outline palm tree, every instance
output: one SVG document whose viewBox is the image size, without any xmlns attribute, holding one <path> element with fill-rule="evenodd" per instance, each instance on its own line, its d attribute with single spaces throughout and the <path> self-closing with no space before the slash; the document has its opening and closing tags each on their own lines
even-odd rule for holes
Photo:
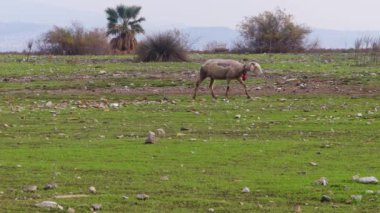
<svg viewBox="0 0 380 213">
<path fill-rule="evenodd" d="M 116 36 L 111 39 L 111 44 L 114 49 L 120 49 L 121 51 L 125 51 L 129 52 L 134 50 L 136 48 L 137 42 L 134 36 L 139 33 L 144 33 L 144 29 L 142 27 L 140 23 L 146 20 L 144 17 L 137 18 L 142 7 L 136 6 L 132 6 L 118 5 L 115 9 L 111 8 L 107 8 L 105 11 L 107 15 L 108 25 L 107 36 L 111 35 Z"/>
</svg>

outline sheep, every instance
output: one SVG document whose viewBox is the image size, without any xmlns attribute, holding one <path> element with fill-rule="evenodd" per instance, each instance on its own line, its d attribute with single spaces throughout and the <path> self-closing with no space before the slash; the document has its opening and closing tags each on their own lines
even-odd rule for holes
<svg viewBox="0 0 380 213">
<path fill-rule="evenodd" d="M 208 77 L 210 77 L 210 81 L 209 88 L 210 88 L 212 97 L 216 99 L 213 89 L 213 84 L 215 79 L 223 79 L 227 80 L 227 86 L 225 95 L 228 99 L 228 94 L 230 87 L 229 88 L 230 81 L 234 79 L 244 86 L 245 93 L 249 99 L 250 97 L 247 91 L 247 87 L 243 81 L 246 80 L 246 76 L 248 71 L 252 71 L 257 76 L 264 75 L 260 65 L 256 62 L 251 62 L 244 64 L 234 60 L 224 59 L 209 59 L 201 66 L 199 78 L 196 83 L 194 92 L 193 99 L 195 99 L 199 87 L 202 81 Z"/>
</svg>

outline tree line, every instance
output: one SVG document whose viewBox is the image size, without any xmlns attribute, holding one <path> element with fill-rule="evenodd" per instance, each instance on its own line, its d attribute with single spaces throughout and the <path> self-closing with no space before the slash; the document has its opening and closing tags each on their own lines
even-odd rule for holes
<svg viewBox="0 0 380 213">
<path fill-rule="evenodd" d="M 147 20 L 140 15 L 142 7 L 138 6 L 119 5 L 114 8 L 107 8 L 105 12 L 108 23 L 106 29 L 93 29 L 87 30 L 82 25 L 75 23 L 68 27 L 55 27 L 42 35 L 35 43 L 38 52 L 50 54 L 74 55 L 85 54 L 136 53 L 142 61 L 155 60 L 185 60 L 186 52 L 189 51 L 189 40 L 187 36 L 177 30 L 173 30 L 152 35 L 145 36 L 144 39 L 138 42 L 135 36 L 146 33 L 141 24 Z M 222 52 L 227 51 L 249 53 L 278 53 L 301 52 L 307 49 L 318 48 L 318 41 L 308 42 L 306 40 L 307 35 L 311 32 L 310 28 L 304 25 L 297 24 L 294 20 L 293 16 L 280 9 L 272 11 L 265 11 L 255 16 L 245 17 L 238 26 L 238 30 L 240 34 L 240 39 L 235 41 L 231 49 L 227 49 L 226 44 L 215 42 L 206 45 L 206 50 L 213 52 Z M 28 42 L 28 50 L 31 51 L 32 46 Z"/>
</svg>

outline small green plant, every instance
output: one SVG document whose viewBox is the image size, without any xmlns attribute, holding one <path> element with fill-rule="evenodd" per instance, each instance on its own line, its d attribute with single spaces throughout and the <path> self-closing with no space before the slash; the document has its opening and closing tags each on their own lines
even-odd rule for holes
<svg viewBox="0 0 380 213">
<path fill-rule="evenodd" d="M 168 31 L 149 36 L 139 44 L 136 52 L 138 59 L 145 62 L 156 61 L 188 61 L 187 50 L 187 42 L 185 36 L 181 32 L 177 30 L 172 31 Z"/>
</svg>

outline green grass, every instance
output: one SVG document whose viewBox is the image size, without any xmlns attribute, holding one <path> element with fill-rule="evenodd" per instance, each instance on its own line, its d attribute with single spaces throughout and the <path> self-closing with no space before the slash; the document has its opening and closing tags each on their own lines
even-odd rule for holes
<svg viewBox="0 0 380 213">
<path fill-rule="evenodd" d="M 38 201 L 53 200 L 66 208 L 73 207 L 78 212 L 89 212 L 89 206 L 94 203 L 102 204 L 104 212 L 205 212 L 211 207 L 217 212 L 292 212 L 295 205 L 301 205 L 303 212 L 379 212 L 379 185 L 368 185 L 356 183 L 350 178 L 355 175 L 380 177 L 379 155 L 380 149 L 380 96 L 298 95 L 277 95 L 263 96 L 249 100 L 242 96 L 235 95 L 227 102 L 220 99 L 214 101 L 207 95 L 200 95 L 195 102 L 187 95 L 167 96 L 168 102 L 160 95 L 128 95 L 114 93 L 52 94 L 44 93 L 43 89 L 78 89 L 109 88 L 115 86 L 141 87 L 192 86 L 191 80 L 178 80 L 175 74 L 186 71 L 197 72 L 202 61 L 211 58 L 255 59 L 274 74 L 285 75 L 289 73 L 324 79 L 336 79 L 341 84 L 371 86 L 378 89 L 380 72 L 377 67 L 358 67 L 353 65 L 351 56 L 344 54 L 314 54 L 236 55 L 227 54 L 213 55 L 193 54 L 189 63 L 135 63 L 132 56 L 89 56 L 33 57 L 30 62 L 23 62 L 23 55 L 0 55 L 0 78 L 23 78 L 43 76 L 32 81 L 0 81 L 0 212 L 54 212 L 33 207 Z M 159 128 L 165 129 L 166 135 L 153 145 L 145 145 L 144 141 L 148 131 L 154 131 Z M 82 198 L 55 199 L 54 195 L 85 194 L 90 196 Z M 35 193 L 26 193 L 21 190 L 26 185 L 37 185 L 40 189 Z M 330 181 L 327 186 L 314 185 L 314 181 L 324 176 Z M 348 203 L 353 194 L 363 194 L 363 201 L 356 203 Z M 134 197 L 139 193 L 147 193 L 151 198 L 146 201 L 139 201 Z M 59 188 L 46 191 L 42 189 L 49 182 L 56 182 Z M 41 89 L 40 93 L 12 93 L 23 89 Z M 172 73 L 164 79 L 149 76 L 158 72 Z M 321 195 L 330 195 L 333 203 L 320 203 Z M 95 186 L 98 193 L 92 196 L 88 191 L 89 186 Z M 121 108 L 109 108 L 109 103 L 121 103 Z M 252 191 L 246 194 L 241 193 L 241 189 L 246 186 Z M 249 80 L 256 85 L 265 84 L 262 80 Z M 127 77 L 116 77 L 112 74 L 132 74 Z M 98 78 L 100 70 L 104 70 L 108 73 Z M 82 75 L 89 75 L 90 79 L 75 78 Z M 161 176 L 169 176 L 169 181 L 160 180 Z M 365 190 L 374 190 L 376 194 L 366 194 Z M 317 162 L 319 166 L 310 166 L 311 161 Z M 242 115 L 240 119 L 233 118 L 238 114 Z M 189 131 L 180 131 L 183 126 Z"/>
<path fill-rule="evenodd" d="M 0 106 L 2 118 L 0 133 L 0 174 L 1 178 L 0 191 L 4 192 L 0 199 L 4 211 L 35 211 L 33 205 L 39 200 L 55 200 L 65 207 L 71 206 L 80 211 L 86 211 L 91 203 L 102 203 L 105 212 L 125 211 L 140 212 L 148 211 L 165 212 L 170 209 L 176 212 L 198 212 L 213 208 L 217 211 L 239 212 L 244 211 L 291 211 L 293 206 L 300 203 L 305 211 L 323 211 L 346 212 L 356 208 L 374 212 L 378 211 L 378 195 L 366 195 L 365 190 L 379 190 L 379 186 L 354 183 L 350 178 L 355 174 L 380 176 L 380 169 L 376 160 L 380 142 L 379 125 L 379 113 L 374 110 L 379 107 L 379 98 L 317 97 L 289 97 L 285 102 L 278 97 L 264 97 L 250 102 L 242 97 L 236 97 L 228 103 L 221 100 L 214 102 L 207 98 L 203 101 L 191 102 L 188 97 L 179 96 L 173 97 L 177 104 L 159 102 L 160 97 L 148 96 L 145 102 L 138 97 L 109 97 L 109 102 L 124 100 L 124 107 L 117 109 L 77 108 L 75 96 L 41 97 L 26 96 L 3 100 Z M 147 131 L 163 127 L 168 134 L 155 145 L 143 145 Z M 58 182 L 59 188 L 49 191 L 40 190 L 35 194 L 21 193 L 22 185 L 35 184 L 41 188 L 50 181 Z M 95 185 L 99 193 L 86 198 L 74 199 L 53 199 L 54 194 L 86 193 L 90 185 Z M 323 193 L 331 196 L 337 208 L 318 202 Z M 345 204 L 352 194 L 364 194 L 363 201 L 357 204 Z M 329 186 L 314 185 L 313 181 L 322 176 L 329 178 Z M 152 197 L 147 201 L 137 201 L 134 196 L 142 191 Z M 51 100 L 57 109 L 45 107 L 42 100 Z M 243 194 L 239 191 L 246 185 L 252 190 L 250 194 Z M 101 102 L 99 98 L 87 96 L 76 98 Z M 183 136 L 177 136 L 181 127 L 190 128 Z M 169 175 L 169 181 L 161 181 L 160 176 Z M 318 167 L 309 166 L 310 161 L 318 162 Z M 122 195 L 130 196 L 130 200 L 123 200 Z M 241 119 L 234 119 L 235 114 L 241 114 Z M 359 112 L 363 113 L 363 117 L 356 117 Z"/>
</svg>

